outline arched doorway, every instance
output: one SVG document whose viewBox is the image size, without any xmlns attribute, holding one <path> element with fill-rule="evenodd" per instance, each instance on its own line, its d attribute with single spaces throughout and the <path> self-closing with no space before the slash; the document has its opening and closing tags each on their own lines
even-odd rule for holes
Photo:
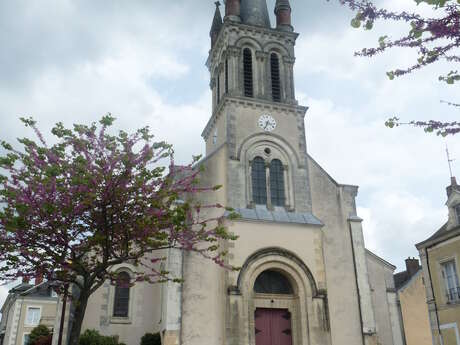
<svg viewBox="0 0 460 345">
<path fill-rule="evenodd" d="M 255 341 L 256 345 L 292 345 L 292 319 L 290 310 L 287 308 L 256 308 L 254 313 L 255 329 Z M 280 272 L 270 269 L 260 273 L 254 284 L 254 288 L 255 298 L 264 299 L 269 299 L 274 304 L 274 298 L 290 298 L 294 301 L 294 291 L 287 277 Z"/>
</svg>

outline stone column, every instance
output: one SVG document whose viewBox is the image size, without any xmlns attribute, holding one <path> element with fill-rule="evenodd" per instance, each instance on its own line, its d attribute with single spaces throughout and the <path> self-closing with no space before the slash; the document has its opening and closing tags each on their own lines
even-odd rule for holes
<svg viewBox="0 0 460 345">
<path fill-rule="evenodd" d="M 284 85 L 286 98 L 286 102 L 291 104 L 295 103 L 295 96 L 294 77 L 293 69 L 295 61 L 295 58 L 288 57 L 284 56 L 283 59 L 285 75 L 284 76 Z"/>
<path fill-rule="evenodd" d="M 362 227 L 362 219 L 355 216 L 353 216 L 348 219 L 351 235 L 353 247 L 354 257 L 357 279 L 359 299 L 360 299 L 361 314 L 363 326 L 362 333 L 368 338 L 372 338 L 376 333 L 376 325 L 369 282 L 368 276 L 368 272 Z M 372 343 L 372 341 L 366 341 L 366 343 Z"/>
<path fill-rule="evenodd" d="M 289 166 L 287 165 L 283 165 L 283 172 L 285 191 L 285 206 L 287 210 L 290 210 L 292 206 L 291 194 L 289 177 L 288 170 Z"/>
<path fill-rule="evenodd" d="M 268 78 L 266 70 L 266 63 L 268 54 L 262 51 L 256 51 L 256 62 L 254 66 L 255 77 L 254 82 L 254 89 L 256 98 L 267 98 L 267 92 Z"/>
<path fill-rule="evenodd" d="M 227 54 L 229 69 L 229 95 L 234 96 L 242 96 L 242 82 L 240 82 L 239 74 L 240 70 L 240 63 L 241 49 L 235 46 L 229 46 L 227 49 Z"/>
<path fill-rule="evenodd" d="M 271 192 L 270 173 L 270 164 L 269 162 L 265 162 L 266 174 L 266 182 L 267 200 L 267 209 L 271 210 L 273 207 L 271 201 Z"/>
<path fill-rule="evenodd" d="M 163 318 L 164 322 L 163 343 L 165 345 L 180 345 L 181 316 L 182 292 L 182 286 L 177 283 L 169 281 L 170 282 L 165 283 L 164 300 Z M 168 257 L 166 270 L 175 278 L 182 279 L 182 251 L 178 249 L 172 248 L 168 250 Z"/>
</svg>

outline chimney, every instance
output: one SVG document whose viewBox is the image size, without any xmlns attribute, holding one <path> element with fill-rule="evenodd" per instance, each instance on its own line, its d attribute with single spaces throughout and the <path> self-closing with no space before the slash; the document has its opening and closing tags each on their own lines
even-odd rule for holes
<svg viewBox="0 0 460 345">
<path fill-rule="evenodd" d="M 293 31 L 293 28 L 291 24 L 291 7 L 289 1 L 290 0 L 277 0 L 276 3 L 275 8 L 275 12 L 277 23 L 277 29 L 280 30 L 289 31 Z"/>
<path fill-rule="evenodd" d="M 22 276 L 22 283 L 25 284 L 29 284 L 30 282 L 30 277 L 28 276 Z"/>
<path fill-rule="evenodd" d="M 451 184 L 446 189 L 448 198 L 451 194 L 453 190 L 459 190 L 459 186 L 458 185 L 455 177 L 453 175 L 451 178 Z"/>
<path fill-rule="evenodd" d="M 410 277 L 411 277 L 417 273 L 420 267 L 419 264 L 419 260 L 415 258 L 410 258 L 409 256 L 409 258 L 405 260 L 406 265 L 406 269 Z"/>
<path fill-rule="evenodd" d="M 240 1 L 242 0 L 226 0 L 225 3 L 225 19 L 228 19 L 232 21 L 241 22 L 240 11 Z"/>
</svg>

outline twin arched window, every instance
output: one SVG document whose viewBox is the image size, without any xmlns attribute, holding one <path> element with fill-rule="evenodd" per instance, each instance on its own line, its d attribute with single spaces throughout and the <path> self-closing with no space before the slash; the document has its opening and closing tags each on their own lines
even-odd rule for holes
<svg viewBox="0 0 460 345">
<path fill-rule="evenodd" d="M 115 288 L 113 314 L 114 317 L 128 317 L 129 315 L 130 288 L 130 284 L 131 276 L 126 272 L 120 272 L 117 276 Z"/>
<path fill-rule="evenodd" d="M 245 48 L 243 51 L 243 81 L 244 97 L 254 97 L 253 84 L 253 69 L 252 54 L 250 48 Z M 281 85 L 280 68 L 279 57 L 275 52 L 270 55 L 270 67 L 271 79 L 272 97 L 273 101 L 277 102 L 281 102 Z M 226 61 L 226 74 L 228 66 Z"/>
<path fill-rule="evenodd" d="M 284 168 L 281 161 L 277 159 L 272 160 L 269 165 L 269 180 L 270 184 L 268 189 L 267 180 L 267 174 L 265 160 L 260 157 L 256 157 L 252 163 L 252 184 L 253 200 L 255 204 L 262 205 L 267 205 L 267 190 L 270 189 L 270 200 L 272 206 L 285 206 L 286 199 L 285 194 Z"/>
</svg>

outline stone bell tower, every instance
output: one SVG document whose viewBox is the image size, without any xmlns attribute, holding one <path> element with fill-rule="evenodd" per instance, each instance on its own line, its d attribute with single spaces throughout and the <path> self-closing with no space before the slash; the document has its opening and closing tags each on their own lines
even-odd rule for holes
<svg viewBox="0 0 460 345">
<path fill-rule="evenodd" d="M 212 115 L 202 134 L 206 142 L 206 154 L 210 155 L 226 143 L 228 151 L 228 185 L 231 191 L 228 195 L 227 205 L 237 208 L 251 208 L 263 203 L 269 210 L 274 208 L 272 189 L 267 181 L 267 191 L 259 201 L 254 196 L 254 187 L 251 177 L 251 165 L 255 157 L 263 158 L 267 166 L 267 179 L 270 162 L 276 157 L 282 164 L 282 172 L 285 176 L 283 189 L 285 203 L 275 202 L 288 211 L 311 212 L 311 202 L 308 172 L 306 166 L 307 161 L 304 119 L 307 108 L 298 105 L 295 95 L 293 68 L 295 60 L 294 46 L 298 36 L 291 24 L 291 7 L 288 0 L 278 0 L 274 9 L 276 16 L 276 27 L 271 26 L 266 0 L 227 0 L 225 4 L 225 16 L 222 20 L 218 2 L 210 33 L 211 39 L 211 48 L 207 64 L 210 72 L 213 100 Z"/>
</svg>

